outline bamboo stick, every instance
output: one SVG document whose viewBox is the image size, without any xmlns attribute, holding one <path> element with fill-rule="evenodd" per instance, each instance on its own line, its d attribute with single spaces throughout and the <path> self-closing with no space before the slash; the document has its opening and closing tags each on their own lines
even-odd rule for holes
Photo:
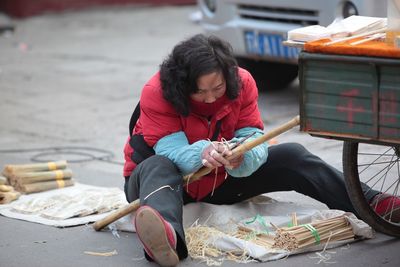
<svg viewBox="0 0 400 267">
<path fill-rule="evenodd" d="M 347 37 L 342 38 L 332 41 L 329 42 L 324 44 L 324 46 L 330 45 L 334 44 L 351 40 L 358 38 L 363 37 L 370 35 L 376 34 L 377 33 L 381 33 L 386 31 L 386 27 L 384 27 L 382 28 L 368 32 L 363 33 Z"/>
<path fill-rule="evenodd" d="M 248 142 L 242 144 L 233 150 L 233 158 L 242 155 L 238 153 L 244 153 L 252 148 L 265 142 L 291 129 L 296 126 L 300 123 L 300 118 L 301 117 L 297 116 L 292 119 L 284 124 L 274 129 L 260 137 Z M 97 231 L 99 231 L 109 224 L 138 209 L 140 205 L 139 199 L 138 199 L 112 213 L 104 218 L 97 221 L 93 224 L 93 228 Z M 202 168 L 197 172 L 191 175 L 183 177 L 184 183 L 189 182 L 193 182 L 199 179 L 203 176 L 209 173 L 213 169 L 206 168 Z"/>
<path fill-rule="evenodd" d="M 74 183 L 73 179 L 68 178 L 70 179 L 63 179 L 51 181 L 47 181 L 35 183 L 27 184 L 23 184 L 18 188 L 16 189 L 19 191 L 27 194 L 32 193 L 45 191 L 53 189 L 64 188 L 62 187 L 72 186 Z"/>
<path fill-rule="evenodd" d="M 291 217 L 293 227 L 294 226 L 298 226 L 298 221 L 297 216 L 295 211 L 294 213 L 292 213 Z"/>
<path fill-rule="evenodd" d="M 352 44 L 352 46 L 361 44 L 371 41 L 382 38 L 386 36 L 386 33 L 378 33 L 376 34 L 375 34 L 371 36 L 364 39 L 361 39 L 361 40 L 350 43 L 351 46 Z"/>
</svg>

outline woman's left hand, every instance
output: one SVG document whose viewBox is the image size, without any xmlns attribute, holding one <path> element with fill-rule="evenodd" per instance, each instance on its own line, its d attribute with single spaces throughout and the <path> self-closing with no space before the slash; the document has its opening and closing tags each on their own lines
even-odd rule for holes
<svg viewBox="0 0 400 267">
<path fill-rule="evenodd" d="M 242 163 L 244 159 L 244 155 L 242 155 L 244 154 L 240 155 L 229 161 L 229 166 L 224 166 L 229 169 L 234 169 L 239 167 Z"/>
<path fill-rule="evenodd" d="M 228 149 L 230 148 L 229 147 L 223 144 L 216 142 L 212 143 L 209 144 L 203 151 L 201 156 L 203 165 L 210 168 L 214 168 L 218 167 L 225 166 L 225 167 L 230 166 L 230 161 L 227 160 L 226 157 L 232 155 L 232 151 Z"/>
</svg>

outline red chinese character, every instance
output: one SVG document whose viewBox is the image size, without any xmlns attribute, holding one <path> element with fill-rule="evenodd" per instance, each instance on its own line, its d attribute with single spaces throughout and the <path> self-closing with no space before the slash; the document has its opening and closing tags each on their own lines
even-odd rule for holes
<svg viewBox="0 0 400 267">
<path fill-rule="evenodd" d="M 386 92 L 381 94 L 380 111 L 380 124 L 388 125 L 393 124 L 391 125 L 396 124 L 396 116 L 395 116 L 398 112 L 397 101 L 396 96 L 394 92 Z"/>
<path fill-rule="evenodd" d="M 347 121 L 349 128 L 353 127 L 354 118 L 354 114 L 358 112 L 361 113 L 365 112 L 365 109 L 361 106 L 355 106 L 353 101 L 354 99 L 353 98 L 358 96 L 359 94 L 359 90 L 357 89 L 351 89 L 351 90 L 341 93 L 341 95 L 344 99 L 345 105 L 338 105 L 337 108 L 338 111 L 347 113 Z"/>
</svg>

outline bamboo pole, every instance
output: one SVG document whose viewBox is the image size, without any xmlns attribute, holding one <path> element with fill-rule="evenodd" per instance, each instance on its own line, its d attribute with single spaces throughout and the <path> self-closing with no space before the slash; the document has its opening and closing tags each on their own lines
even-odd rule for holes
<svg viewBox="0 0 400 267">
<path fill-rule="evenodd" d="M 269 140 L 291 129 L 299 124 L 300 120 L 299 116 L 297 116 L 292 119 L 284 124 L 257 138 L 251 141 L 244 143 L 240 145 L 232 151 L 233 155 L 229 159 L 236 157 Z M 138 209 L 140 205 L 140 200 L 138 199 L 125 206 L 120 208 L 114 212 L 104 218 L 97 221 L 93 224 L 93 228 L 97 231 L 99 231 L 109 224 Z M 202 168 L 194 174 L 183 177 L 185 184 L 189 179 L 189 182 L 193 182 L 199 179 L 203 176 L 209 173 L 213 169 L 207 168 Z"/>
</svg>

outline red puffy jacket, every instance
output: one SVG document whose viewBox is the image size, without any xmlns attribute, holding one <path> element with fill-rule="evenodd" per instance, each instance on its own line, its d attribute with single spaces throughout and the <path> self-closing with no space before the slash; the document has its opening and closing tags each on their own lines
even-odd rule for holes
<svg viewBox="0 0 400 267">
<path fill-rule="evenodd" d="M 210 120 L 191 112 L 187 117 L 182 116 L 177 113 L 172 105 L 163 98 L 159 73 L 155 74 L 144 87 L 140 99 L 140 115 L 132 134 L 139 134 L 143 135 L 145 141 L 151 148 L 162 138 L 173 133 L 180 131 L 184 132 L 190 144 L 200 140 L 212 139 L 211 138 L 215 130 L 217 120 L 221 120 L 221 125 L 219 134 L 217 140 L 224 138 L 228 140 L 232 139 L 236 130 L 246 127 L 255 127 L 263 129 L 263 124 L 258 107 L 258 91 L 254 79 L 246 70 L 239 68 L 239 75 L 242 82 L 242 86 L 239 96 L 234 100 L 230 101 L 217 112 Z M 189 184 L 186 188 L 187 192 L 195 199 L 200 200 L 213 190 L 215 177 L 215 171 L 210 173 L 199 180 Z M 123 173 L 124 176 L 130 176 L 136 165 L 131 159 L 133 150 L 129 143 L 130 137 L 124 147 L 125 163 Z M 216 179 L 215 188 L 223 183 L 225 176 L 225 172 L 224 168 L 218 168 L 218 174 Z"/>
</svg>

